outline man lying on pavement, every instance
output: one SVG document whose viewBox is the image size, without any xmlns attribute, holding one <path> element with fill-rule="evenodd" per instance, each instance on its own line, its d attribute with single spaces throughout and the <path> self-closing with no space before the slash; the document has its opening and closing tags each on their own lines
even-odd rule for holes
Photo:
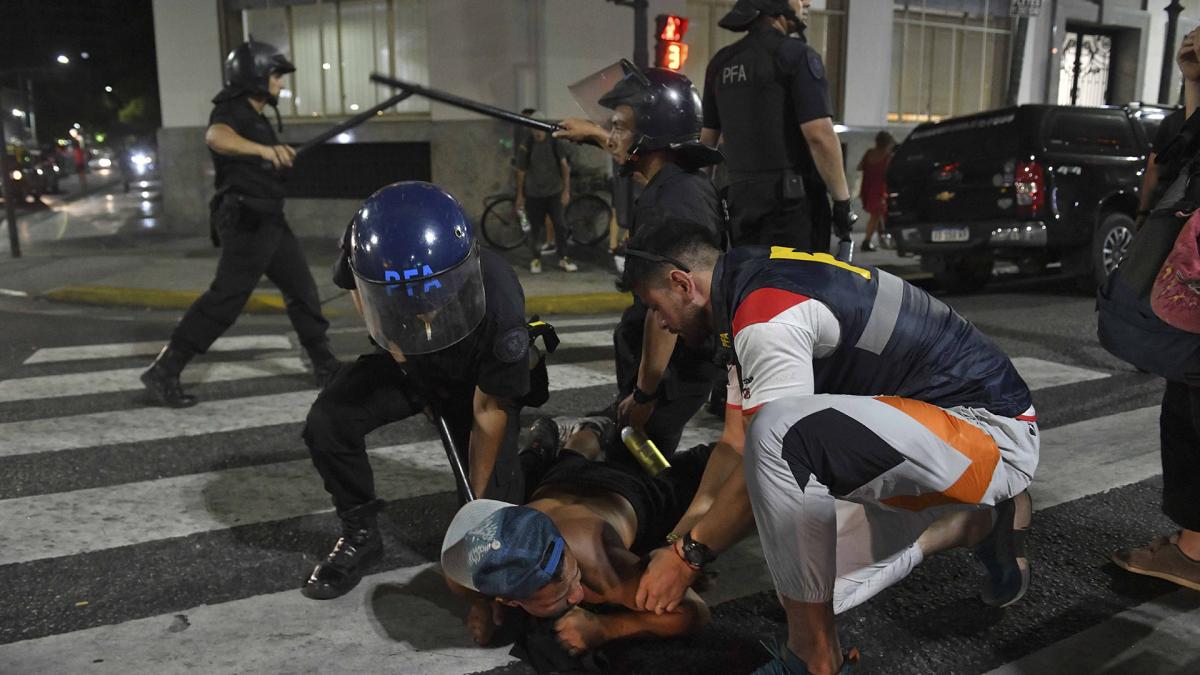
<svg viewBox="0 0 1200 675">
<path fill-rule="evenodd" d="M 682 516 L 698 490 L 712 446 L 701 446 L 673 455 L 671 471 L 652 478 L 633 463 L 612 459 L 597 462 L 603 447 L 620 448 L 611 419 L 583 418 L 570 428 L 563 443 L 554 420 L 543 418 L 534 423 L 531 444 L 520 456 L 528 485 L 535 485 L 524 507 L 485 499 L 464 504 L 450 524 L 442 546 L 442 567 L 452 587 L 471 598 L 468 627 L 475 642 L 486 645 L 502 619 L 504 607 L 518 607 L 536 617 L 553 618 L 557 641 L 573 657 L 612 641 L 632 637 L 674 637 L 694 632 L 707 623 L 710 613 L 701 598 L 690 589 L 674 613 L 637 612 L 635 596 L 644 566 L 640 555 L 658 546 Z"/>
</svg>

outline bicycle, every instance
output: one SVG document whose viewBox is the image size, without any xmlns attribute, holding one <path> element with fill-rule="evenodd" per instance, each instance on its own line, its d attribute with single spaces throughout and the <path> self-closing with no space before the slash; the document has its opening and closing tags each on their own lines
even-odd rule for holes
<svg viewBox="0 0 1200 675">
<path fill-rule="evenodd" d="M 574 195 L 564 211 L 564 219 L 568 234 L 568 241 L 583 246 L 593 246 L 608 237 L 613 208 L 607 200 L 600 196 L 600 190 L 608 184 L 605 176 L 583 176 L 572 181 L 572 188 L 580 187 L 580 194 Z M 529 233 L 522 228 L 515 210 L 515 197 L 511 192 L 487 196 L 484 200 L 484 210 L 481 220 L 481 230 L 484 238 L 491 247 L 501 250 L 517 249 L 528 241 Z"/>
</svg>

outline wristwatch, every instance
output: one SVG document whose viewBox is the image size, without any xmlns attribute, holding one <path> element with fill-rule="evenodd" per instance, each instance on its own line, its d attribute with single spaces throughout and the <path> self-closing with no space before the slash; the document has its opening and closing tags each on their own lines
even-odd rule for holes
<svg viewBox="0 0 1200 675">
<path fill-rule="evenodd" d="M 632 394 L 634 401 L 639 404 L 645 404 L 656 400 L 659 396 L 659 389 L 652 393 L 645 392 L 635 385 Z"/>
<path fill-rule="evenodd" d="M 694 540 L 689 532 L 683 537 L 682 550 L 682 554 L 684 559 L 689 565 L 698 570 L 703 568 L 706 565 L 716 560 L 717 555 L 710 550 L 707 546 Z"/>
</svg>

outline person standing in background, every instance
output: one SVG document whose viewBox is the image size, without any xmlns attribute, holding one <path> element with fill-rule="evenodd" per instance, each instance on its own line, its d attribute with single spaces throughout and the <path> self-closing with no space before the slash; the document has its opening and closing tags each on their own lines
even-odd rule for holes
<svg viewBox="0 0 1200 675">
<path fill-rule="evenodd" d="M 875 250 L 872 239 L 877 230 L 881 231 L 887 211 L 887 199 L 886 172 L 894 151 L 896 143 L 894 137 L 886 131 L 880 131 L 876 136 L 874 146 L 866 151 L 858 164 L 857 169 L 862 175 L 860 195 L 863 208 L 869 215 L 866 232 L 861 247 L 862 251 L 867 252 Z"/>
</svg>

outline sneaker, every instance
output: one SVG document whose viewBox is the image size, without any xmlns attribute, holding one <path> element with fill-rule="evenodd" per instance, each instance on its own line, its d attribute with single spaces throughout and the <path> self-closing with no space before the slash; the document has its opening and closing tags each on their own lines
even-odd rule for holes
<svg viewBox="0 0 1200 675">
<path fill-rule="evenodd" d="M 860 252 L 872 252 L 876 250 L 875 245 L 865 240 L 860 247 Z"/>
<path fill-rule="evenodd" d="M 1179 532 L 1168 536 L 1160 536 L 1142 548 L 1119 551 L 1112 555 L 1112 561 L 1121 568 L 1132 573 L 1164 579 L 1191 589 L 1200 591 L 1200 560 L 1193 560 L 1181 551 L 1178 546 Z"/>
<path fill-rule="evenodd" d="M 557 253 L 557 248 L 555 243 L 549 243 L 549 242 L 542 245 L 539 250 L 539 255 L 552 255 Z"/>
<path fill-rule="evenodd" d="M 1025 548 L 1032 511 L 1032 499 L 1026 490 L 995 506 L 997 517 L 990 534 L 975 548 L 974 555 L 984 566 L 987 572 L 987 579 L 981 588 L 980 598 L 986 604 L 993 607 L 1006 607 L 1018 601 L 1027 591 L 1031 578 L 1031 571 Z"/>
<path fill-rule="evenodd" d="M 531 426 L 529 430 L 529 443 L 520 453 L 533 452 L 547 459 L 552 459 L 556 457 L 562 444 L 560 427 L 552 417 L 538 417 Z"/>
<path fill-rule="evenodd" d="M 540 274 L 542 271 L 542 267 L 540 259 L 535 258 L 530 261 L 530 272 L 533 274 Z"/>
<path fill-rule="evenodd" d="M 578 266 L 568 258 L 562 256 L 558 263 L 559 268 L 564 271 L 569 273 L 578 271 Z"/>
<path fill-rule="evenodd" d="M 762 643 L 772 655 L 772 659 L 755 670 L 751 675 L 809 675 L 808 665 L 782 643 L 773 648 Z M 837 673 L 847 673 L 859 661 L 860 655 L 856 648 L 843 653 L 843 662 Z"/>
</svg>

